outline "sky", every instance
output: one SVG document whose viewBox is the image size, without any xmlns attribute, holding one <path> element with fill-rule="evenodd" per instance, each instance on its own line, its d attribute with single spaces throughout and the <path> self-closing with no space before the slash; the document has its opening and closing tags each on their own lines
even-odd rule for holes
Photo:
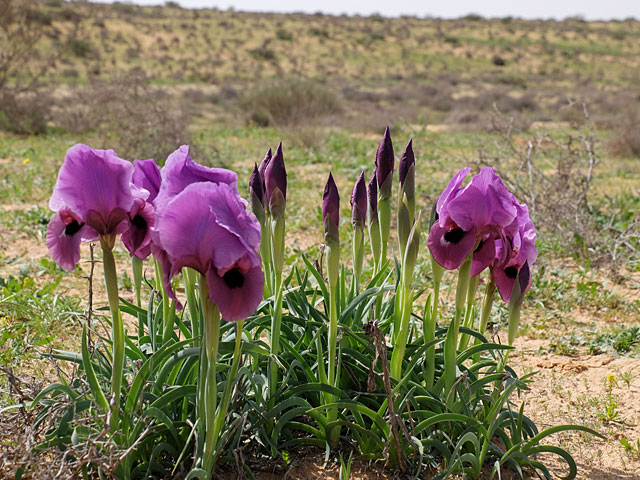
<svg viewBox="0 0 640 480">
<path fill-rule="evenodd" d="M 267 2 L 263 0 L 177 0 L 181 6 L 191 8 L 209 8 L 214 7 L 222 9 L 233 8 L 238 11 L 279 12 L 299 12 L 314 13 L 319 11 L 330 14 L 339 15 L 345 13 L 351 15 L 355 14 L 368 15 L 376 13 L 386 16 L 399 16 L 403 14 L 449 18 L 459 17 L 471 13 L 479 14 L 485 17 L 500 17 L 509 16 L 525 18 L 552 18 L 559 19 L 579 15 L 588 20 L 607 19 L 624 19 L 630 17 L 640 18 L 640 0 L 472 0 L 391 0 L 384 2 L 373 2 L 369 0 L 305 0 L 275 0 Z M 165 4 L 165 0 L 136 0 L 130 3 L 145 5 Z"/>
</svg>

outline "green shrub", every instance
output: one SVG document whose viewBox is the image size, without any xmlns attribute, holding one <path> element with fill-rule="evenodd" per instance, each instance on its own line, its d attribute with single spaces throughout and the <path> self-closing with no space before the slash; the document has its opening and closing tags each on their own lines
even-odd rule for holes
<svg viewBox="0 0 640 480">
<path fill-rule="evenodd" d="M 240 105 L 250 121 L 262 126 L 291 126 L 305 122 L 310 123 L 317 123 L 328 116 L 339 114 L 342 110 L 339 100 L 333 92 L 326 87 L 310 80 L 298 78 L 289 78 L 287 79 L 274 79 L 264 82 L 254 89 L 248 91 L 240 100 Z"/>
</svg>

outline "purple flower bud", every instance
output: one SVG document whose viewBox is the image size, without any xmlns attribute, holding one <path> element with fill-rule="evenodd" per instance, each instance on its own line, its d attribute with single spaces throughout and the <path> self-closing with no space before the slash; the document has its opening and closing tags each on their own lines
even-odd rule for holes
<svg viewBox="0 0 640 480">
<path fill-rule="evenodd" d="M 250 177 L 249 186 L 249 191 L 250 197 L 255 196 L 264 208 L 264 184 L 261 177 L 258 167 L 256 163 L 254 163 L 254 168 Z"/>
<path fill-rule="evenodd" d="M 381 196 L 389 198 L 391 195 L 392 179 L 394 168 L 394 153 L 388 125 L 385 130 L 384 135 L 378 147 L 376 157 L 376 173 L 378 185 Z"/>
<path fill-rule="evenodd" d="M 258 219 L 261 225 L 263 225 L 265 217 L 264 206 L 264 183 L 260 175 L 257 164 L 254 163 L 254 168 L 251 175 L 249 183 L 249 197 L 252 211 Z"/>
<path fill-rule="evenodd" d="M 377 182 L 376 171 L 373 171 L 369 181 L 367 193 L 369 208 L 369 213 L 370 223 L 373 217 L 377 220 Z"/>
<path fill-rule="evenodd" d="M 325 232 L 325 238 L 328 242 L 338 240 L 339 210 L 339 205 L 340 201 L 338 189 L 331 173 L 330 173 L 326 184 L 324 190 L 322 202 L 322 213 Z"/>
<path fill-rule="evenodd" d="M 284 162 L 282 150 L 282 143 L 280 142 L 275 153 L 265 168 L 265 176 L 266 196 L 270 212 L 275 217 L 283 216 L 285 208 L 286 202 L 287 175 Z"/>
<path fill-rule="evenodd" d="M 399 165 L 399 179 L 401 187 L 404 187 L 405 181 L 409 173 L 410 167 L 415 165 L 415 160 L 414 153 L 412 147 L 412 140 L 411 138 L 402 154 Z"/>
<path fill-rule="evenodd" d="M 367 190 L 364 177 L 364 171 L 363 171 L 354 185 L 350 201 L 352 209 L 352 222 L 355 227 L 365 228 L 367 209 Z"/>
<path fill-rule="evenodd" d="M 265 172 L 267 167 L 271 160 L 272 156 L 272 150 L 273 149 L 269 148 L 264 158 L 261 162 L 258 169 L 260 178 L 262 179 L 263 185 L 265 181 Z M 263 189 L 264 191 L 264 186 Z"/>
</svg>

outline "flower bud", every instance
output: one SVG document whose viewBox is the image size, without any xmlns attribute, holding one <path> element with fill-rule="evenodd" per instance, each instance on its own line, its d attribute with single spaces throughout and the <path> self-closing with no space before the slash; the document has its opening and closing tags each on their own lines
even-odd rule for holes
<svg viewBox="0 0 640 480">
<path fill-rule="evenodd" d="M 385 130 L 384 135 L 378 147 L 376 155 L 376 174 L 379 191 L 380 198 L 390 198 L 391 196 L 393 172 L 394 170 L 394 153 L 388 125 Z"/>
<path fill-rule="evenodd" d="M 249 195 L 251 207 L 254 214 L 258 219 L 261 225 L 263 225 L 265 220 L 264 201 L 264 184 L 259 172 L 258 166 L 254 162 L 254 168 L 249 181 Z"/>
<path fill-rule="evenodd" d="M 363 171 L 354 185 L 350 201 L 352 209 L 352 223 L 354 227 L 364 228 L 366 223 L 367 207 L 367 191 L 364 176 L 364 171 Z"/>
<path fill-rule="evenodd" d="M 330 174 L 324 190 L 322 202 L 322 212 L 325 235 L 325 240 L 327 244 L 339 241 L 339 193 L 331 172 Z"/>
<path fill-rule="evenodd" d="M 280 217 L 284 216 L 286 201 L 287 175 L 284 162 L 282 150 L 282 143 L 280 143 L 277 148 L 275 153 L 266 166 L 265 171 L 265 180 L 266 194 L 269 211 L 274 218 Z"/>
</svg>

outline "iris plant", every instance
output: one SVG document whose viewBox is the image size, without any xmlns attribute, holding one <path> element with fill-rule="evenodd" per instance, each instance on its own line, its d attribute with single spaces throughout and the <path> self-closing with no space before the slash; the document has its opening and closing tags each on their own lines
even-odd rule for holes
<svg viewBox="0 0 640 480">
<path fill-rule="evenodd" d="M 486 290 L 480 322 L 481 334 L 486 326 L 496 284 L 505 302 L 510 298 L 511 290 L 523 282 L 515 282 L 518 273 L 536 259 L 535 231 L 526 206 L 519 204 L 492 168 L 484 167 L 464 188 L 461 184 L 469 172 L 469 168 L 462 169 L 453 177 L 437 201 L 435 211 L 435 217 L 428 239 L 429 249 L 436 264 L 447 270 L 459 270 L 456 298 L 455 316 L 450 325 L 445 344 L 445 387 L 452 403 L 454 396 L 452 390 L 457 378 L 455 359 L 457 350 L 466 348 L 466 337 L 458 343 L 459 328 L 464 314 L 465 326 L 472 326 L 472 307 L 480 273 L 490 266 L 491 278 Z M 519 306 L 513 304 L 510 325 L 516 324 L 519 317 Z M 519 302 L 528 287 L 529 278 L 525 273 L 526 285 L 517 292 Z M 434 295 L 433 317 L 437 309 L 437 300 Z"/>
<path fill-rule="evenodd" d="M 340 202 L 339 193 L 331 172 L 324 189 L 322 200 L 322 212 L 327 263 L 327 274 L 329 282 L 329 318 L 328 341 L 328 360 L 327 377 L 329 385 L 335 387 L 340 383 L 336 371 L 336 365 L 338 361 L 337 350 L 337 338 L 338 324 L 337 303 L 338 281 L 340 266 L 339 210 Z M 331 432 L 330 442 L 333 447 L 337 446 L 341 430 L 337 428 Z M 330 421 L 337 421 L 337 409 L 333 408 L 327 413 Z M 333 397 L 328 395 L 328 402 L 332 403 Z"/>
<path fill-rule="evenodd" d="M 80 259 L 80 241 L 99 241 L 102 248 L 105 280 L 112 320 L 112 364 L 111 395 L 119 398 L 121 388 L 125 355 L 123 326 L 119 306 L 116 267 L 112 251 L 118 234 L 124 234 L 123 240 L 133 255 L 138 253 L 148 245 L 148 230 L 153 222 L 153 207 L 147 201 L 151 192 L 133 184 L 134 165 L 127 161 L 119 158 L 113 150 L 98 150 L 79 143 L 68 150 L 57 180 L 49 205 L 55 213 L 48 227 L 46 243 L 55 261 L 64 269 L 72 270 Z M 117 428 L 119 421 L 119 411 L 117 407 L 111 414 L 111 429 Z"/>
</svg>

